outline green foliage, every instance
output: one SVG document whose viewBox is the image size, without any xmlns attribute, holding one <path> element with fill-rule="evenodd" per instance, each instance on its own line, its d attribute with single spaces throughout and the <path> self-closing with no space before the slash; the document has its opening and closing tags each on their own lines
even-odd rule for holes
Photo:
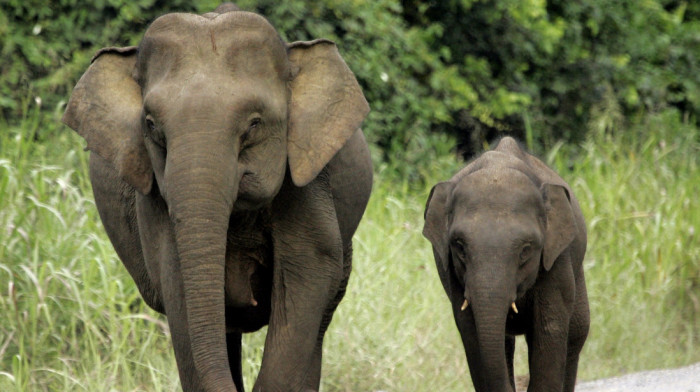
<svg viewBox="0 0 700 392">
<path fill-rule="evenodd" d="M 416 169 L 435 158 L 434 149 L 452 148 L 456 139 L 465 157 L 481 150 L 486 142 L 504 132 L 528 139 L 535 145 L 551 147 L 558 139 L 581 141 L 591 123 L 618 121 L 605 116 L 615 111 L 624 117 L 642 117 L 670 106 L 680 109 L 685 121 L 698 123 L 700 106 L 700 9 L 696 2 L 665 0 L 592 0 L 575 2 L 558 0 L 452 0 L 438 1 L 408 0 L 302 1 L 240 0 L 239 7 L 265 15 L 287 41 L 328 38 L 337 42 L 346 61 L 356 74 L 373 109 L 365 123 L 365 131 L 376 150 L 374 155 L 377 163 L 392 159 L 403 163 L 396 168 L 413 179 L 421 178 Z M 74 0 L 6 1 L 0 5 L 0 76 L 0 109 L 6 118 L 21 119 L 31 107 L 40 106 L 48 121 L 58 121 L 71 89 L 99 47 L 137 45 L 147 25 L 158 15 L 173 11 L 206 13 L 216 8 L 218 1 L 186 2 L 100 0 L 79 8 Z"/>
<path fill-rule="evenodd" d="M 577 1 L 449 0 L 437 2 L 403 0 L 404 10 L 409 25 L 434 31 L 434 52 L 445 53 L 440 60 L 447 67 L 454 67 L 457 71 L 442 85 L 454 88 L 437 88 L 434 94 L 445 94 L 445 105 L 454 120 L 432 126 L 457 136 L 466 155 L 481 150 L 482 143 L 505 131 L 524 137 L 528 127 L 535 131 L 532 136 L 541 144 L 551 146 L 559 139 L 579 141 L 585 136 L 587 124 L 606 112 L 605 104 L 614 104 L 625 115 L 643 115 L 660 111 L 670 106 L 679 108 L 687 120 L 700 120 L 700 70 L 697 60 L 700 56 L 700 21 L 696 2 L 674 1 L 601 0 Z M 435 77 L 435 72 L 425 76 Z"/>
</svg>

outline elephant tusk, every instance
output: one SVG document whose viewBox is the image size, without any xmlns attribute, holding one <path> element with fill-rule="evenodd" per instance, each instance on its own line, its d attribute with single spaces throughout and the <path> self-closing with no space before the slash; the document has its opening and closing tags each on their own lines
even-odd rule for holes
<svg viewBox="0 0 700 392">
<path fill-rule="evenodd" d="M 466 298 L 461 306 L 460 310 L 463 311 L 468 307 L 468 302 Z"/>
<path fill-rule="evenodd" d="M 512 303 L 511 307 L 513 311 L 517 314 L 518 314 L 518 310 L 516 306 L 515 302 L 512 302 Z"/>
</svg>

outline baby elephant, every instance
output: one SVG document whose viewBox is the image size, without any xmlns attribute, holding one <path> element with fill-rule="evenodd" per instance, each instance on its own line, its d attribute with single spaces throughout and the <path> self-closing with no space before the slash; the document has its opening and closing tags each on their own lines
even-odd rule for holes
<svg viewBox="0 0 700 392">
<path fill-rule="evenodd" d="M 589 308 L 582 264 L 587 242 L 585 224 L 578 202 L 567 183 L 538 159 L 524 151 L 513 138 L 506 137 L 501 140 L 496 148 L 483 154 L 450 179 L 434 186 L 427 202 L 423 234 L 431 242 L 441 282 L 451 302 L 453 312 L 464 346 L 475 391 L 514 391 L 513 358 L 516 334 L 525 334 L 528 347 L 530 378 L 529 391 L 574 391 L 579 354 L 589 331 Z"/>
</svg>

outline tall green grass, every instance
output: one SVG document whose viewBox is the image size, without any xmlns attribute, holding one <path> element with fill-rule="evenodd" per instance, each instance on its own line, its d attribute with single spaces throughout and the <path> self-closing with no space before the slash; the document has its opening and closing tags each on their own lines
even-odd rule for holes
<svg viewBox="0 0 700 392">
<path fill-rule="evenodd" d="M 591 333 L 583 354 L 581 373 L 584 378 L 607 376 L 641 369 L 676 366 L 700 360 L 700 241 L 696 230 L 700 228 L 700 206 L 698 195 L 700 188 L 700 134 L 697 129 L 683 124 L 674 111 L 647 118 L 645 123 L 620 134 L 598 133 L 586 142 L 576 160 L 567 162 L 565 150 L 550 153 L 550 161 L 563 171 L 580 200 L 588 224 L 589 236 L 586 270 L 592 317 Z"/>
<path fill-rule="evenodd" d="M 82 140 L 64 127 L 48 124 L 50 139 L 39 144 L 33 141 L 39 123 L 29 118 L 19 127 L 0 126 L 0 137 L 0 391 L 171 391 L 180 389 L 165 319 L 146 307 L 103 232 L 92 200 Z M 544 157 L 572 185 L 587 218 L 589 241 L 586 265 L 592 320 L 591 332 L 580 361 L 580 379 L 591 379 L 643 369 L 681 365 L 700 360 L 700 251 L 696 230 L 700 229 L 700 213 L 698 206 L 700 130 L 681 123 L 672 112 L 649 118 L 647 123 L 616 133 L 594 132 L 582 146 L 558 145 Z M 451 158 L 446 142 L 422 171 L 428 179 L 426 184 L 412 184 L 397 178 L 391 165 L 378 165 L 373 195 L 355 239 L 354 268 L 346 297 L 339 307 L 325 341 L 323 391 L 457 391 L 471 388 L 463 350 L 435 269 L 430 245 L 421 235 L 424 204 L 432 183 L 446 179 L 462 165 Z M 262 355 L 263 331 L 245 336 L 244 348 L 246 385 L 251 388 Z M 524 341 L 519 339 L 515 373 L 527 373 Z"/>
<path fill-rule="evenodd" d="M 35 143 L 33 139 L 37 124 L 27 120 L 21 128 L 0 129 L 0 282 L 0 391 L 48 391 L 153 390 L 174 389 L 178 383 L 168 372 L 172 367 L 169 355 L 169 344 L 162 319 L 139 305 L 138 295 L 105 236 L 95 209 L 86 175 L 86 153 L 81 151 L 82 143 L 76 135 L 64 129 L 46 143 Z"/>
</svg>

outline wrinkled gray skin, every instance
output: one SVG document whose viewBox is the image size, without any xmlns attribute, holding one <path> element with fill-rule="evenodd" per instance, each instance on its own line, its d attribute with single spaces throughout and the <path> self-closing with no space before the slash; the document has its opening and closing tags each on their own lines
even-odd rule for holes
<svg viewBox="0 0 700 392">
<path fill-rule="evenodd" d="M 333 313 L 343 296 L 351 269 L 351 238 L 363 214 L 371 190 L 372 172 L 367 145 L 359 128 L 369 109 L 357 82 L 330 40 L 285 44 L 266 19 L 226 4 L 203 16 L 188 14 L 167 14 L 152 22 L 139 47 L 102 49 L 74 89 L 63 120 L 86 139 L 90 153 L 90 174 L 97 207 L 112 244 L 150 307 L 167 315 L 182 385 L 185 391 L 242 391 L 241 362 L 241 334 L 269 325 L 261 368 L 254 391 L 318 390 L 320 381 L 322 340 Z"/>
<path fill-rule="evenodd" d="M 525 334 L 528 347 L 530 378 L 529 391 L 574 391 L 579 354 L 589 330 L 589 309 L 582 264 L 586 248 L 585 224 L 578 202 L 567 184 L 555 173 L 535 157 L 523 151 L 512 138 L 503 138 L 494 150 L 485 153 L 456 174 L 453 178 L 434 186 L 426 207 L 424 235 L 431 241 L 441 282 L 451 302 L 453 312 L 464 346 L 473 383 L 477 391 L 503 392 L 514 391 L 513 359 L 515 335 Z M 518 313 L 511 307 L 514 301 Z"/>
</svg>

